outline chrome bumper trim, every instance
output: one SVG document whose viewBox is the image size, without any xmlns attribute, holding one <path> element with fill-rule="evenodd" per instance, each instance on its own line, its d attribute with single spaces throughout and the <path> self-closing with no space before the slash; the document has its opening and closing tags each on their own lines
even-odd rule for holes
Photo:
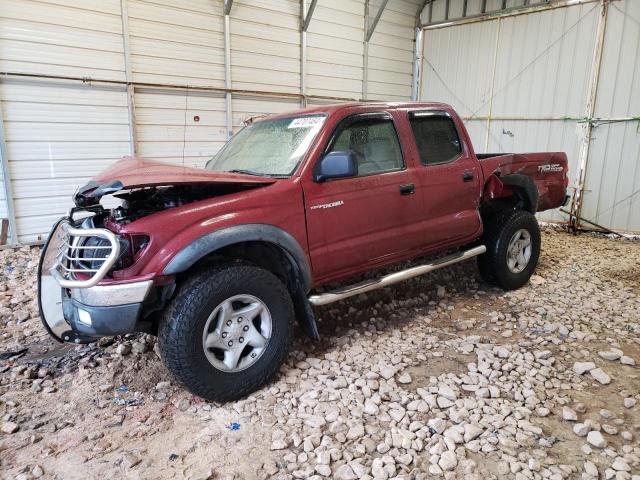
<svg viewBox="0 0 640 480">
<path fill-rule="evenodd" d="M 57 227 L 53 233 L 56 248 L 50 248 L 45 257 L 44 265 L 52 277 L 54 277 L 62 288 L 88 288 L 93 287 L 101 281 L 115 263 L 120 253 L 120 244 L 115 234 L 108 230 L 99 228 L 74 228 L 64 219 Z M 111 251 L 99 268 L 95 269 L 78 270 L 74 269 L 72 259 L 77 256 L 78 250 L 90 247 L 80 247 L 71 243 L 69 239 L 75 237 L 100 237 L 108 240 L 111 246 Z M 88 280 L 75 280 L 69 277 L 76 271 L 85 271 L 93 274 Z M 68 250 L 72 255 L 67 255 Z"/>
<path fill-rule="evenodd" d="M 143 302 L 147 296 L 153 284 L 153 280 L 148 280 L 139 282 L 123 284 L 105 285 L 99 285 L 88 288 L 70 288 L 71 298 L 85 305 L 97 307 L 123 305 Z"/>
</svg>

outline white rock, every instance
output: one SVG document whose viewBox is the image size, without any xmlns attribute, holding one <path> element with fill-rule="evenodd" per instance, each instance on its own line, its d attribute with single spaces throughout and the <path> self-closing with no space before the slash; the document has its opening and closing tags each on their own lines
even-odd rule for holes
<svg viewBox="0 0 640 480">
<path fill-rule="evenodd" d="M 628 356 L 624 356 L 620 357 L 620 363 L 624 365 L 633 366 L 637 365 L 636 364 L 635 360 L 632 358 Z"/>
<path fill-rule="evenodd" d="M 464 441 L 467 443 L 479 437 L 483 433 L 483 429 L 476 425 L 468 423 L 464 425 Z"/>
<path fill-rule="evenodd" d="M 438 395 L 447 399 L 453 402 L 457 399 L 457 395 L 451 387 L 445 385 L 445 386 L 440 387 L 438 390 Z"/>
<path fill-rule="evenodd" d="M 380 374 L 385 380 L 389 380 L 390 379 L 395 375 L 396 371 L 395 367 L 388 366 L 386 367 L 381 368 L 380 373 Z"/>
<path fill-rule="evenodd" d="M 592 370 L 596 368 L 596 367 L 595 363 L 591 362 L 575 362 L 573 366 L 573 371 L 579 375 L 581 375 Z"/>
<path fill-rule="evenodd" d="M 564 406 L 562 411 L 563 419 L 567 421 L 577 421 L 578 418 L 576 412 L 570 408 L 566 406 Z"/>
<path fill-rule="evenodd" d="M 339 467 L 335 472 L 333 478 L 336 480 L 357 480 L 357 476 L 354 472 L 351 466 L 346 464 Z"/>
<path fill-rule="evenodd" d="M 450 471 L 455 469 L 457 465 L 457 458 L 455 452 L 450 450 L 448 450 L 441 454 L 438 464 L 444 471 Z"/>
<path fill-rule="evenodd" d="M 617 471 L 630 471 L 630 468 L 628 464 L 623 458 L 619 457 L 617 457 L 614 461 L 612 465 L 612 468 Z"/>
<path fill-rule="evenodd" d="M 405 372 L 398 377 L 397 381 L 402 384 L 408 384 L 412 382 L 412 378 L 411 378 L 410 374 L 409 374 Z"/>
<path fill-rule="evenodd" d="M 582 423 L 575 423 L 573 427 L 573 432 L 577 435 L 581 437 L 582 437 L 586 436 L 589 432 L 590 430 L 589 426 Z"/>
<path fill-rule="evenodd" d="M 370 415 L 378 415 L 379 411 L 379 408 L 377 404 L 370 399 L 366 399 L 364 405 L 364 412 Z"/>
<path fill-rule="evenodd" d="M 610 383 L 611 379 L 608 374 L 601 369 L 600 368 L 596 368 L 591 370 L 590 369 L 589 373 L 593 378 L 601 384 L 605 385 Z"/>
<path fill-rule="evenodd" d="M 593 446 L 597 448 L 604 448 L 607 444 L 606 440 L 605 440 L 600 432 L 593 430 L 595 431 L 590 431 L 587 436 L 587 442 Z"/>
<path fill-rule="evenodd" d="M 635 398 L 631 397 L 626 397 L 624 400 L 624 406 L 629 409 L 634 407 L 635 406 L 637 402 Z"/>
<path fill-rule="evenodd" d="M 620 358 L 623 354 L 624 353 L 620 350 L 616 349 L 612 349 L 608 351 L 599 351 L 598 354 L 600 357 L 606 360 L 612 361 L 620 359 Z"/>
<path fill-rule="evenodd" d="M 598 476 L 598 470 L 596 466 L 593 462 L 586 460 L 588 461 L 585 461 L 583 466 L 585 473 L 586 473 L 591 476 L 596 477 Z"/>
</svg>

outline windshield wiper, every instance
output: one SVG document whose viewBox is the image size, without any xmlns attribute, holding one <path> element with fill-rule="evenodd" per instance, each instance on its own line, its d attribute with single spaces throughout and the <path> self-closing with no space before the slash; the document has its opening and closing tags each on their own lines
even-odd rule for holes
<svg viewBox="0 0 640 480">
<path fill-rule="evenodd" d="M 256 176 L 269 176 L 266 174 L 260 173 L 249 170 L 237 169 L 233 169 L 228 171 L 230 173 L 234 173 L 251 175 Z"/>
</svg>

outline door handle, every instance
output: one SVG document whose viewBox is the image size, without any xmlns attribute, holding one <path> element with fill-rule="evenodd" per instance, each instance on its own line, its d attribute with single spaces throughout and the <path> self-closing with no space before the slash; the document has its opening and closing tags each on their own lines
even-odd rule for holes
<svg viewBox="0 0 640 480">
<path fill-rule="evenodd" d="M 400 185 L 399 189 L 401 195 L 409 195 L 414 193 L 415 191 L 415 185 L 413 184 L 403 184 L 405 185 Z"/>
<path fill-rule="evenodd" d="M 462 178 L 464 182 L 469 182 L 473 180 L 474 178 L 474 173 L 471 171 L 466 171 L 462 173 Z"/>
</svg>

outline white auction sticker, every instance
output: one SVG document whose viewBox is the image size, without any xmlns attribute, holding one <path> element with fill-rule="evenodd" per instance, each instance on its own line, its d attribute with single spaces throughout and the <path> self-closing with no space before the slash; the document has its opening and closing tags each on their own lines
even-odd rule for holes
<svg viewBox="0 0 640 480">
<path fill-rule="evenodd" d="M 288 127 L 289 128 L 309 128 L 317 125 L 322 123 L 325 117 L 301 117 L 292 120 Z"/>
</svg>

